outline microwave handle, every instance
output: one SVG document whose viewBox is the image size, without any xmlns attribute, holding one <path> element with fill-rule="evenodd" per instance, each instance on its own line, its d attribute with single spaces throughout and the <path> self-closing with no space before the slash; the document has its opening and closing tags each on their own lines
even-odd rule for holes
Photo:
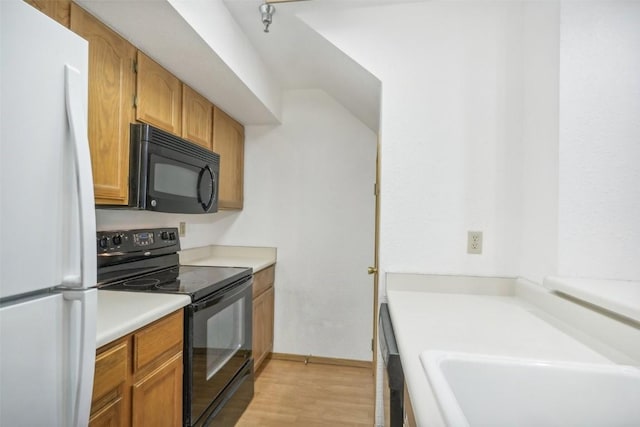
<svg viewBox="0 0 640 427">
<path fill-rule="evenodd" d="M 214 174 L 207 164 L 200 172 L 197 183 L 197 187 L 198 201 L 203 208 L 205 212 L 209 211 L 214 201 L 215 197 L 215 179 Z M 202 181 L 206 175 L 208 175 L 211 185 L 211 192 L 203 198 L 201 188 Z"/>
</svg>

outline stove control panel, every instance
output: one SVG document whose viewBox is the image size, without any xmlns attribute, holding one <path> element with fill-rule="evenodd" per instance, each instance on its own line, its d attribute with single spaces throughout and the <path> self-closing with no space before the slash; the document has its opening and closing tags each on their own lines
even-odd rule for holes
<svg viewBox="0 0 640 427">
<path fill-rule="evenodd" d="M 161 254 L 180 251 L 178 228 L 157 228 L 155 229 L 119 230 L 109 231 L 103 231 L 97 232 L 96 240 L 97 252 L 98 256 L 103 255 L 108 256 L 116 255 L 126 256 L 128 253 L 133 255 L 142 252 L 148 252 L 148 256 L 153 255 L 155 251 Z"/>
</svg>

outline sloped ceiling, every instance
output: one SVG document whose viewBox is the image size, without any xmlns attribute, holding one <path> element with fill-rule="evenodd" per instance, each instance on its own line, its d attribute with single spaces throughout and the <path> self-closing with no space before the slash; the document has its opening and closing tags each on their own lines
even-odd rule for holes
<svg viewBox="0 0 640 427">
<path fill-rule="evenodd" d="M 341 8 L 371 5 L 378 2 L 371 0 L 364 2 L 311 0 L 307 1 L 275 4 L 276 10 L 269 34 L 263 31 L 259 10 L 262 0 L 224 0 L 235 20 L 261 56 L 263 61 L 284 89 L 322 89 L 334 98 L 372 130 L 377 133 L 379 124 L 381 83 L 377 78 L 299 19 L 298 12 L 311 13 L 329 8 L 337 11 Z"/>
</svg>

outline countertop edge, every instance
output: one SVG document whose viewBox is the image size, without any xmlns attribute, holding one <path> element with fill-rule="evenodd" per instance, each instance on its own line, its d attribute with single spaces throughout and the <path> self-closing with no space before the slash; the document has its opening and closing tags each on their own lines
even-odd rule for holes
<svg viewBox="0 0 640 427">
<path fill-rule="evenodd" d="M 154 294 L 130 292 L 106 291 L 98 291 L 98 306 L 96 334 L 96 350 L 149 324 L 190 304 L 191 300 L 189 296 L 173 294 Z"/>
<path fill-rule="evenodd" d="M 206 255 L 196 258 L 189 256 L 185 256 L 181 254 L 180 257 L 180 263 L 183 265 L 210 266 L 229 267 L 241 267 L 252 268 L 254 274 L 277 263 L 275 255 L 241 256 L 236 256 Z"/>
</svg>

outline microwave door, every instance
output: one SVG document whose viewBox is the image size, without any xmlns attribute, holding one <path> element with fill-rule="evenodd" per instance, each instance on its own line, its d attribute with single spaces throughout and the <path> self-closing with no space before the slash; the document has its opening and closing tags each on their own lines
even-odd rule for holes
<svg viewBox="0 0 640 427">
<path fill-rule="evenodd" d="M 215 205 L 216 175 L 207 164 L 195 165 L 189 162 L 183 161 L 175 156 L 170 158 L 155 154 L 151 154 L 149 160 L 149 188 L 146 203 L 148 209 L 162 212 L 183 213 L 199 213 L 216 212 L 212 209 Z"/>
</svg>

